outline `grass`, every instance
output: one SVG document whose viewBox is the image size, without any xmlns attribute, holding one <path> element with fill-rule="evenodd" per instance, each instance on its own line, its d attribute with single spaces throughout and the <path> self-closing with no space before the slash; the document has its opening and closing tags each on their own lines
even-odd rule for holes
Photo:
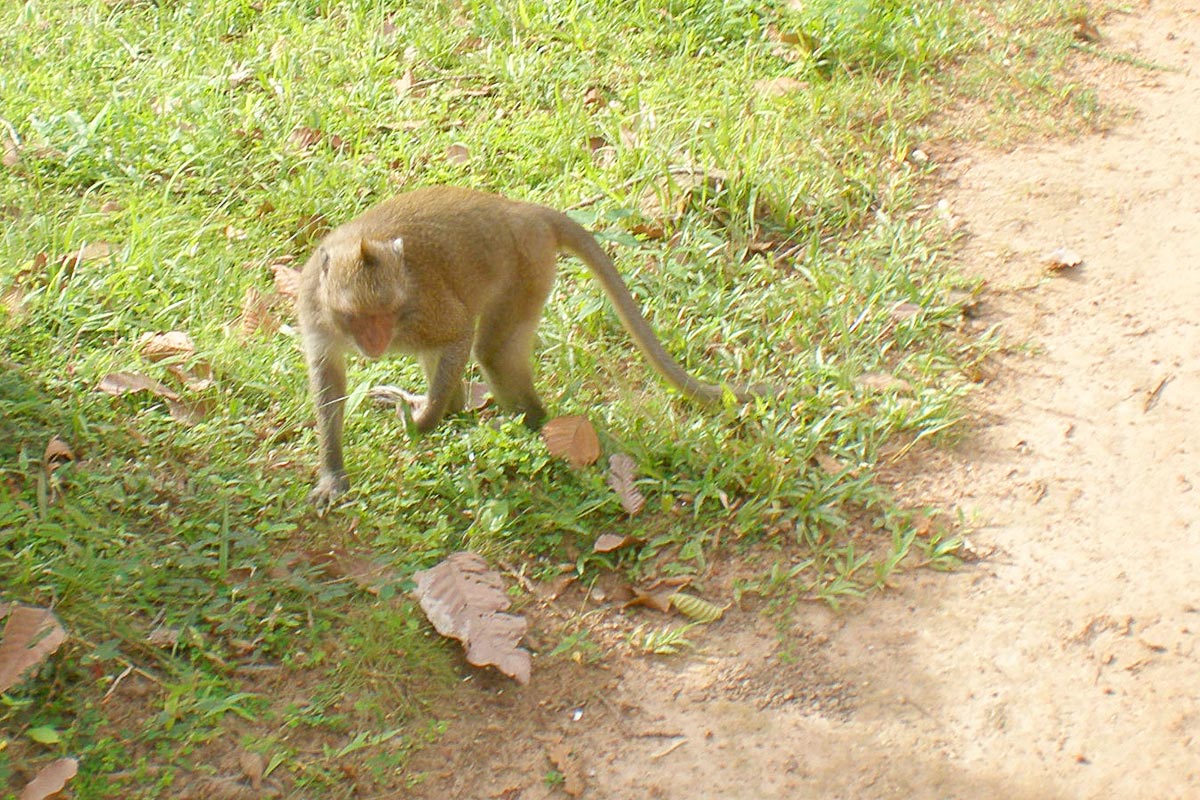
<svg viewBox="0 0 1200 800">
<path fill-rule="evenodd" d="M 359 789 L 404 786 L 406 753 L 437 733 L 438 704 L 454 680 L 453 650 L 435 639 L 398 584 L 374 596 L 329 569 L 331 549 L 368 550 L 403 578 L 461 547 L 527 563 L 538 578 L 569 562 L 585 578 L 616 567 L 634 579 L 701 571 L 718 538 L 723 558 L 742 543 L 774 542 L 796 554 L 751 589 L 811 593 L 833 602 L 883 583 L 914 547 L 940 565 L 954 553 L 942 534 L 922 536 L 871 475 L 881 456 L 952 430 L 981 345 L 958 337 L 944 233 L 914 212 L 926 174 L 907 154 L 929 136 L 984 135 L 1097 113 L 1089 94 L 1054 77 L 1070 49 L 1070 5 L 1034 0 L 971 7 L 945 2 L 439 2 L 401 10 L 382 2 L 199 0 L 32 0 L 0 7 L 0 106 L 15 162 L 0 168 L 0 543 L 3 598 L 54 606 L 74 637 L 49 666 L 3 698 L 0 779 L 12 785 L 55 752 L 82 757 L 76 797 L 157 797 L 216 772 L 229 753 L 263 752 L 277 780 L 306 796 L 349 796 L 343 766 L 354 761 Z M 540 332 L 539 383 L 553 414 L 587 414 L 606 449 L 636 459 L 649 508 L 627 520 L 598 467 L 577 471 L 550 457 L 537 437 L 491 410 L 454 419 L 426 439 L 409 439 L 400 420 L 360 404 L 347 425 L 352 501 L 320 520 L 303 503 L 315 470 L 315 443 L 301 360 L 292 331 L 241 333 L 247 291 L 271 292 L 271 263 L 307 257 L 314 234 L 405 187 L 456 182 L 566 208 L 598 196 L 573 213 L 602 237 L 671 351 L 706 378 L 768 381 L 788 389 L 782 399 L 709 413 L 683 402 L 648 372 L 582 267 L 567 262 Z M 215 380 L 194 393 L 136 346 L 143 333 L 186 330 Z M 181 426 L 160 398 L 95 391 L 111 371 L 144 372 L 203 404 L 203 420 Z M 667 193 L 682 164 L 720 176 L 674 214 L 656 213 L 646 194 Z M 353 384 L 419 382 L 415 365 L 394 361 L 354 366 Z M 591 553 L 594 535 L 615 530 L 647 541 L 622 555 Z M 40 462 L 53 435 L 69 443 L 77 458 L 51 471 Z M 887 373 L 909 389 L 864 389 L 866 373 Z M 27 731 L 51 729 L 53 744 L 33 743 Z M 94 258 L 66 257 L 98 242 Z M 984 105 L 977 116 L 941 112 Z"/>
</svg>

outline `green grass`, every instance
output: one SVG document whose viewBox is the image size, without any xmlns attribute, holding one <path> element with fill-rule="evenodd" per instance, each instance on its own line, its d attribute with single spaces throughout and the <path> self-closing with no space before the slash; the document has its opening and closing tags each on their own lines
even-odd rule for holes
<svg viewBox="0 0 1200 800">
<path fill-rule="evenodd" d="M 538 577 L 569 561 L 586 578 L 615 567 L 635 578 L 702 570 L 718 537 L 726 559 L 743 543 L 771 543 L 792 554 L 752 589 L 840 598 L 880 585 L 911 550 L 938 564 L 953 555 L 945 540 L 920 536 L 872 475 L 880 456 L 953 429 L 980 345 L 958 337 L 944 233 L 913 212 L 925 177 L 905 156 L 929 136 L 998 134 L 1067 115 L 1087 121 L 1097 112 L 1087 93 L 1053 77 L 1070 49 L 1070 5 L 1034 0 L 971 7 L 949 2 L 837 3 L 493 1 L 415 4 L 221 0 L 33 0 L 0 7 L 0 112 L 19 147 L 20 163 L 0 168 L 0 545 L 3 598 L 52 605 L 74 636 L 56 658 L 0 703 L 0 777 L 16 778 L 56 753 L 82 756 L 76 797 L 157 797 L 213 771 L 220 757 L 241 747 L 273 758 L 275 779 L 307 796 L 349 796 L 341 765 L 354 758 L 365 786 L 402 787 L 406 753 L 437 731 L 438 703 L 454 679 L 454 649 L 436 640 L 397 584 L 376 597 L 330 575 L 320 554 L 347 544 L 382 557 L 402 579 L 460 547 L 527 562 Z M 317 463 L 303 368 L 294 334 L 239 333 L 246 290 L 271 291 L 271 262 L 306 258 L 314 215 L 333 224 L 406 187 L 456 182 L 565 208 L 599 195 L 574 214 L 600 234 L 670 350 L 707 379 L 764 381 L 787 388 L 782 399 L 710 412 L 681 401 L 646 369 L 583 268 L 567 262 L 542 327 L 538 380 L 552 413 L 589 415 L 607 452 L 628 452 L 638 463 L 648 510 L 628 521 L 598 467 L 576 471 L 549 456 L 537 436 L 490 410 L 453 419 L 428 438 L 411 440 L 394 416 L 360 405 L 347 424 L 351 501 L 321 520 L 303 504 Z M 112 370 L 140 371 L 179 389 L 168 369 L 138 354 L 143 333 L 186 330 L 216 382 L 190 398 L 206 402 L 205 419 L 190 428 L 173 421 L 161 399 L 97 393 L 98 381 Z M 643 237 L 644 195 L 687 164 L 726 176 L 667 222 L 663 238 Z M 419 382 L 414 364 L 395 361 L 354 365 L 353 384 Z M 591 555 L 594 535 L 614 531 L 644 537 L 646 545 L 618 555 Z M 40 460 L 51 435 L 68 441 L 78 459 L 48 474 Z M 907 381 L 912 391 L 864 390 L 857 378 L 882 371 Z M 92 242 L 110 242 L 111 254 L 71 266 L 63 257 Z M 25 732 L 44 725 L 58 731 L 58 744 L 33 744 Z M 831 475 L 817 459 L 830 456 L 853 468 Z M 302 127 L 323 133 L 316 145 L 298 140 Z M 902 301 L 922 310 L 904 319 L 892 313 Z M 469 162 L 446 158 L 451 145 L 465 146 Z M 976 118 L 940 112 L 980 105 Z"/>
</svg>

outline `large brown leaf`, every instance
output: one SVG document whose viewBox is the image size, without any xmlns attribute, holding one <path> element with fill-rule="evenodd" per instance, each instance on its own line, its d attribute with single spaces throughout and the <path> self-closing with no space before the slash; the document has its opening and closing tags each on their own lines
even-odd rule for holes
<svg viewBox="0 0 1200 800">
<path fill-rule="evenodd" d="M 618 453 L 609 458 L 610 470 L 605 482 L 617 494 L 625 511 L 631 516 L 638 514 L 644 506 L 646 501 L 644 496 L 636 486 L 636 461 L 628 455 Z"/>
<path fill-rule="evenodd" d="M 586 417 L 577 415 L 554 418 L 550 420 L 543 426 L 541 434 L 549 452 L 553 455 L 567 460 L 573 467 L 580 468 L 594 463 L 600 456 L 600 444 L 594 428 Z"/>
<path fill-rule="evenodd" d="M 528 627 L 524 617 L 503 613 L 510 603 L 498 573 L 490 569 L 483 557 L 471 552 L 461 551 L 453 554 L 430 569 L 418 572 L 414 577 L 417 583 L 414 593 L 427 617 L 439 633 L 463 642 L 468 662 L 477 666 L 493 666 L 523 684 L 529 683 L 531 668 L 531 654 L 517 645 Z"/>
<path fill-rule="evenodd" d="M 0 693 L 15 685 L 25 671 L 41 662 L 52 653 L 65 641 L 67 634 L 49 609 L 23 606 L 15 604 L 0 605 L 0 619 L 7 617 L 3 637 L 0 641 Z"/>
<path fill-rule="evenodd" d="M 26 785 L 19 796 L 19 800 L 45 800 L 59 794 L 65 786 L 68 781 L 76 775 L 79 763 L 73 758 L 59 758 L 42 768 L 31 782 Z"/>
</svg>

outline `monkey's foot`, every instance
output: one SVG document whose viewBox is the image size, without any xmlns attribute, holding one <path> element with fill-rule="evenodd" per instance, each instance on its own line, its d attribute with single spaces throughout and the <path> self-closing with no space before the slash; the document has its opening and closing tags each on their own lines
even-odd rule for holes
<svg viewBox="0 0 1200 800">
<path fill-rule="evenodd" d="M 380 385 L 371 388 L 366 394 L 369 398 L 379 403 L 398 407 L 402 405 L 407 406 L 412 416 L 417 418 L 427 405 L 427 396 L 422 394 L 415 394 L 397 386 L 385 385 Z"/>
<path fill-rule="evenodd" d="M 349 481 L 345 474 L 321 474 L 317 484 L 308 495 L 308 501 L 317 511 L 318 515 L 322 516 L 335 501 L 349 489 Z"/>
</svg>

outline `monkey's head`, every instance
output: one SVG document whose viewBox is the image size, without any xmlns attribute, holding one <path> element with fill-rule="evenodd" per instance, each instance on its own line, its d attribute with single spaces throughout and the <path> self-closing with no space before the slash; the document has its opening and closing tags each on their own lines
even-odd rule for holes
<svg viewBox="0 0 1200 800">
<path fill-rule="evenodd" d="M 318 250 L 321 266 L 321 283 L 326 305 L 334 322 L 340 330 L 349 335 L 363 354 L 371 358 L 382 356 L 391 345 L 399 318 L 408 307 L 411 294 L 409 273 L 405 266 L 403 239 L 382 240 L 355 237 L 344 241 L 324 242 Z"/>
</svg>

